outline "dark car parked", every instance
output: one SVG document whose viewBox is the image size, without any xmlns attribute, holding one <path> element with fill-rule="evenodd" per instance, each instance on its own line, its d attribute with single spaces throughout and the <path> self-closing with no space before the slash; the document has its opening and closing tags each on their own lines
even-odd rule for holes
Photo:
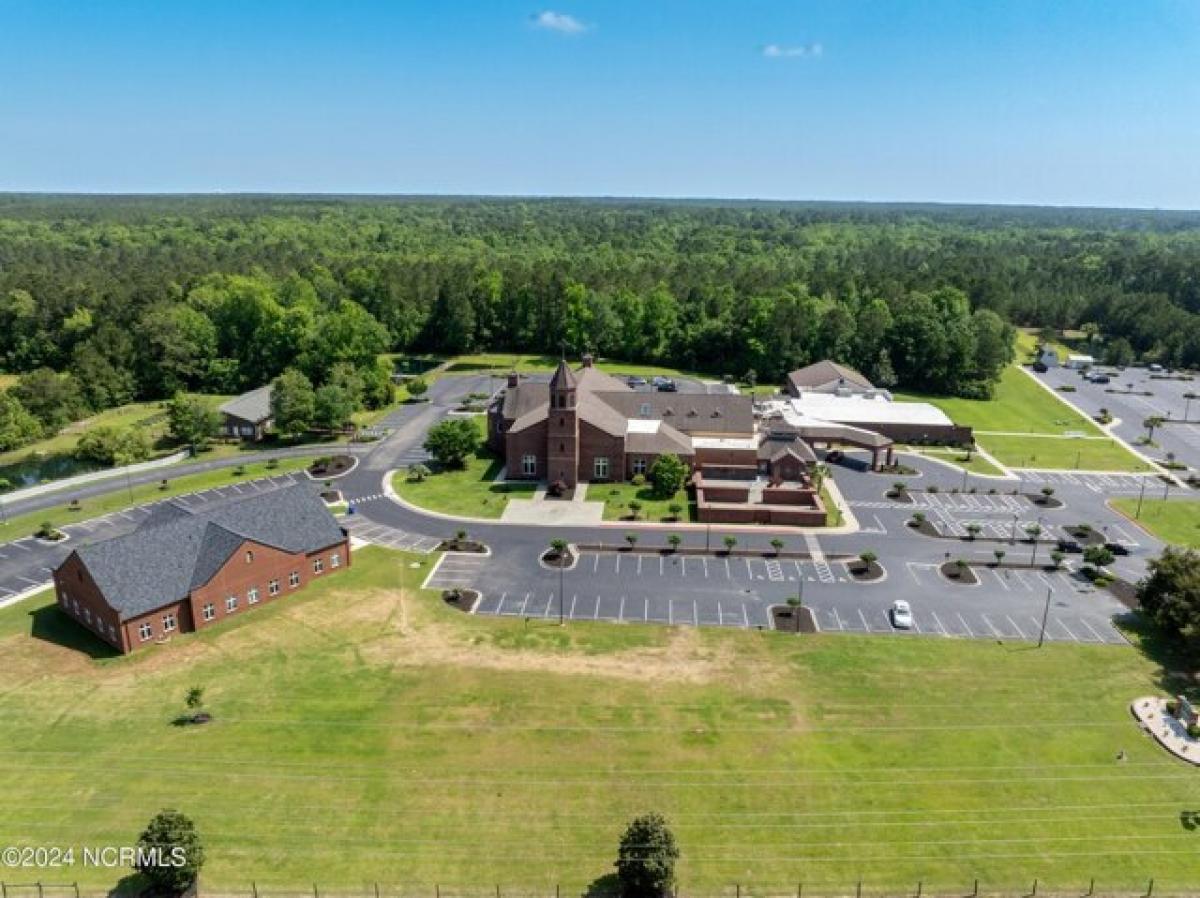
<svg viewBox="0 0 1200 898">
<path fill-rule="evenodd" d="M 1083 548 L 1080 543 L 1074 540 L 1064 539 L 1060 539 L 1057 543 L 1058 550 L 1067 553 L 1079 554 L 1083 552 Z"/>
<path fill-rule="evenodd" d="M 678 392 L 678 385 L 672 380 L 668 379 L 663 379 L 665 380 L 657 385 L 657 390 L 663 392 Z"/>
<path fill-rule="evenodd" d="M 1115 555 L 1124 556 L 1128 556 L 1130 553 L 1129 549 L 1124 543 L 1118 543 L 1110 542 L 1105 544 L 1105 548 L 1107 549 Z"/>
</svg>

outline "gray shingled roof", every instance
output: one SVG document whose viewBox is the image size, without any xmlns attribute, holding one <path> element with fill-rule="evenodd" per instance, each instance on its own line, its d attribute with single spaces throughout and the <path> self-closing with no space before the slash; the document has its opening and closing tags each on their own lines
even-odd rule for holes
<svg viewBox="0 0 1200 898">
<path fill-rule="evenodd" d="M 177 502 L 164 503 L 132 533 L 77 548 L 75 552 L 121 619 L 135 617 L 183 598 L 210 579 L 247 540 L 271 546 L 290 553 L 307 553 L 327 548 L 344 540 L 343 530 L 318 496 L 306 485 L 298 484 L 191 511 Z"/>
<path fill-rule="evenodd" d="M 665 392 L 639 393 L 633 391 L 624 393 L 599 392 L 594 394 L 597 399 L 609 405 L 626 418 L 658 418 L 683 433 L 752 434 L 755 430 L 752 399 L 748 396 L 724 394 L 669 393 Z M 649 415 L 642 414 L 642 406 L 649 406 Z"/>
<path fill-rule="evenodd" d="M 271 416 L 270 402 L 272 389 L 269 384 L 241 395 L 230 400 L 220 406 L 219 411 L 226 415 L 250 422 L 259 423 L 268 420 Z"/>
<path fill-rule="evenodd" d="M 789 383 L 798 390 L 807 389 L 816 389 L 836 383 L 845 382 L 866 389 L 874 387 L 866 377 L 856 370 L 829 360 L 823 360 L 791 372 L 787 376 Z"/>
</svg>

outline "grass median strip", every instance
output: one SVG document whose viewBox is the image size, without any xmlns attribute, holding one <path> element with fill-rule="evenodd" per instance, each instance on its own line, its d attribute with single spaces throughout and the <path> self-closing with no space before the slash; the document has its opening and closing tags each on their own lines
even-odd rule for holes
<svg viewBox="0 0 1200 898">
<path fill-rule="evenodd" d="M 1111 500 L 1113 506 L 1131 518 L 1159 539 L 1172 544 L 1200 549 L 1200 499 L 1166 499 L 1144 498 L 1141 504 L 1140 516 L 1135 517 L 1138 513 L 1139 499 L 1123 497 Z"/>
<path fill-rule="evenodd" d="M 161 807 L 176 807 L 195 818 L 208 850 L 206 889 L 233 892 L 269 872 L 274 889 L 349 892 L 360 882 L 441 884 L 441 889 L 580 893 L 612 868 L 618 835 L 632 815 L 654 809 L 668 816 L 681 846 L 680 879 L 690 892 L 713 895 L 737 881 L 750 894 L 795 894 L 795 882 L 862 883 L 873 894 L 925 887 L 1001 890 L 1037 877 L 1047 893 L 1096 882 L 1128 891 L 1153 876 L 1163 893 L 1200 881 L 1195 836 L 1180 827 L 1180 809 L 1194 807 L 1195 772 L 1166 761 L 1128 718 L 1127 703 L 1157 683 L 1159 663 L 1127 648 L 1054 644 L 1040 650 L 988 641 L 815 636 L 693 628 L 472 617 L 415 588 L 428 570 L 427 558 L 369 548 L 355 553 L 352 568 L 218 628 L 125 658 L 97 661 L 67 642 L 67 624 L 44 597 L 0 611 L 0 667 L 10 683 L 36 683 L 0 693 L 6 740 L 0 756 L 0 843 L 27 844 L 50 832 L 62 844 L 126 843 Z M 203 684 L 214 724 L 200 728 L 171 727 L 188 687 Z M 90 890 L 112 886 L 112 871 L 80 867 L 58 872 Z"/>
</svg>

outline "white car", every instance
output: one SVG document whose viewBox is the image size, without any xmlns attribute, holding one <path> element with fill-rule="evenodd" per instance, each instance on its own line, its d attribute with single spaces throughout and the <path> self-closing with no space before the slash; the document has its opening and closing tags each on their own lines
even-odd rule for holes
<svg viewBox="0 0 1200 898">
<path fill-rule="evenodd" d="M 893 604 L 891 610 L 891 618 L 894 627 L 898 629 L 911 629 L 913 625 L 913 618 L 911 609 L 909 603 L 904 600 L 896 600 Z"/>
</svg>

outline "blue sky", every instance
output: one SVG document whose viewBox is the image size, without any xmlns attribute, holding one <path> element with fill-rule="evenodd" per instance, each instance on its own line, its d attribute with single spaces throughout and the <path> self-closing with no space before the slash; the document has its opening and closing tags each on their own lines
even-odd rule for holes
<svg viewBox="0 0 1200 898">
<path fill-rule="evenodd" d="M 176 191 L 293 191 L 687 196 L 1032 203 L 1200 208 L 1200 0 L 951 0 L 928 2 L 893 0 L 729 0 L 546 1 L 462 0 L 305 2 L 182 0 L 77 2 L 0 0 L 0 190 Z"/>
</svg>

